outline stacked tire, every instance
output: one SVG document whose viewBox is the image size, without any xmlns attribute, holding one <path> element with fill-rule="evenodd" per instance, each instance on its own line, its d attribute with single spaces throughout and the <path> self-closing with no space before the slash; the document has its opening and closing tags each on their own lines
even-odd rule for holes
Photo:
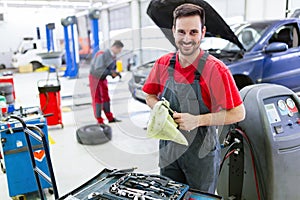
<svg viewBox="0 0 300 200">
<path fill-rule="evenodd" d="M 0 83 L 0 95 L 4 96 L 6 99 L 6 103 L 9 104 L 13 104 L 15 100 L 13 95 L 13 91 L 14 89 L 12 83 Z"/>
</svg>

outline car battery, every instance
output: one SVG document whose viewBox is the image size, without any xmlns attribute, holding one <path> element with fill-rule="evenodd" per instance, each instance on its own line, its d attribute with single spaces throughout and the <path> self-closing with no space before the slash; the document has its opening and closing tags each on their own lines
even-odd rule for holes
<svg viewBox="0 0 300 200">
<path fill-rule="evenodd" d="M 12 119 L 11 120 L 8 116 L 8 120 L 4 120 L 0 121 L 0 134 L 4 160 L 7 178 L 9 196 L 14 197 L 20 195 L 26 195 L 27 193 L 36 192 L 38 189 L 32 166 L 29 153 L 28 151 L 28 147 L 22 125 L 19 121 Z M 49 144 L 48 139 L 48 130 L 45 118 L 38 107 L 34 108 L 28 108 L 16 110 L 11 114 L 19 117 L 23 119 L 26 124 L 31 124 L 36 126 L 40 128 L 45 135 L 47 139 L 47 144 Z M 45 158 L 45 152 L 41 143 L 40 143 L 31 137 L 30 139 L 31 141 L 35 159 L 38 167 L 41 169 L 49 176 L 49 172 L 46 159 Z M 41 184 L 43 188 L 50 188 L 50 184 L 42 179 Z"/>
<path fill-rule="evenodd" d="M 38 88 L 39 92 L 40 106 L 42 112 L 46 117 L 47 115 L 47 125 L 56 125 L 60 124 L 63 128 L 62 118 L 61 107 L 61 103 L 60 88 L 61 90 L 60 84 L 58 79 L 52 79 L 54 80 L 49 79 L 45 80 L 42 80 L 38 81 Z"/>
</svg>

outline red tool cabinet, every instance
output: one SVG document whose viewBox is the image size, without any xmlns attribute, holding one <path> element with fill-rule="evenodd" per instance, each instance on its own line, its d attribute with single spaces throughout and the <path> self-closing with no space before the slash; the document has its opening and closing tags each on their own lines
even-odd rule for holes
<svg viewBox="0 0 300 200">
<path fill-rule="evenodd" d="M 61 110 L 61 103 L 60 88 L 61 90 L 60 84 L 58 79 L 51 80 L 47 79 L 46 81 L 42 80 L 38 82 L 38 86 L 40 103 L 40 107 L 42 112 L 45 117 L 46 115 L 47 125 L 59 125 L 59 123 L 63 129 L 62 115 Z"/>
</svg>

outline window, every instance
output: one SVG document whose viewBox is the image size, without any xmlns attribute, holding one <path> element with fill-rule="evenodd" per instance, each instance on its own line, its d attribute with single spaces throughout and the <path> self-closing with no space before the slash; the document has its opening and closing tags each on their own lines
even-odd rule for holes
<svg viewBox="0 0 300 200">
<path fill-rule="evenodd" d="M 111 10 L 110 9 L 109 16 L 109 20 L 110 30 L 115 30 L 127 28 L 131 28 L 131 15 L 130 6 L 127 6 L 119 8 Z"/>
<path fill-rule="evenodd" d="M 289 49 L 290 48 L 291 48 L 299 46 L 299 30 L 297 24 L 288 24 L 283 26 L 282 26 L 276 30 L 276 31 L 270 40 L 270 44 L 272 42 L 282 42 L 287 44 Z"/>
</svg>

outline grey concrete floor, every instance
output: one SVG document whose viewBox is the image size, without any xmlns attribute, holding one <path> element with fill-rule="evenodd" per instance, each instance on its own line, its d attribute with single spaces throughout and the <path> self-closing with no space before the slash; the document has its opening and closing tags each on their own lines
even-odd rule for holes
<svg viewBox="0 0 300 200">
<path fill-rule="evenodd" d="M 61 105 L 62 109 L 62 118 L 64 129 L 60 125 L 48 126 L 48 132 L 54 143 L 50 145 L 50 149 L 52 162 L 59 194 L 61 196 L 72 191 L 106 168 L 111 169 L 120 169 L 133 167 L 137 167 L 136 172 L 149 173 L 158 174 L 158 141 L 156 140 L 147 138 L 145 129 L 149 115 L 149 107 L 133 99 L 129 93 L 127 83 L 130 77 L 130 72 L 122 72 L 122 78 L 108 79 L 111 99 L 111 108 L 116 117 L 123 121 L 115 124 L 109 124 L 112 128 L 112 140 L 107 143 L 99 145 L 82 145 L 77 142 L 76 137 L 76 130 L 85 125 L 96 123 L 92 112 L 90 93 L 88 85 L 88 66 L 84 65 L 80 65 L 78 78 L 72 79 L 63 76 L 64 72 L 59 72 L 59 77 L 61 88 L 60 94 L 62 101 Z M 48 72 L 35 72 L 33 73 L 14 73 L 14 84 L 16 96 L 15 108 L 26 107 L 39 106 L 39 94 L 37 85 L 38 81 L 48 78 Z M 6 200 L 10 199 L 8 192 L 8 187 L 6 174 L 0 172 L 0 200 Z M 55 73 L 50 73 L 50 78 L 56 78 Z"/>
</svg>

